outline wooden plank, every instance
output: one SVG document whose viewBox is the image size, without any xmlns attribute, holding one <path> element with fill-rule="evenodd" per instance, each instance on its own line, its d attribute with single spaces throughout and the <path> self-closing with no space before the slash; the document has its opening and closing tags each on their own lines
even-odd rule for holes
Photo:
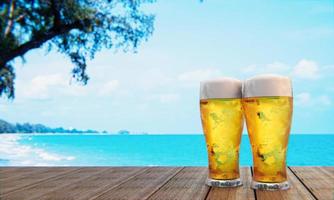
<svg viewBox="0 0 334 200">
<path fill-rule="evenodd" d="M 14 167 L 8 166 L 0 166 L 0 172 L 3 170 L 5 170 L 13 168 Z"/>
<path fill-rule="evenodd" d="M 334 175 L 334 167 L 320 167 L 323 169 L 329 172 L 330 172 L 331 175 Z"/>
<path fill-rule="evenodd" d="M 98 200 L 107 199 L 111 200 L 114 199 L 121 200 L 119 199 L 133 200 L 146 199 L 158 189 L 164 185 L 167 181 L 178 173 L 183 167 L 151 167 L 145 172 L 134 177 L 130 179 L 126 182 L 103 193 L 91 199 L 100 199 Z"/>
<path fill-rule="evenodd" d="M 104 191 L 111 187 L 118 185 L 118 184 L 137 173 L 146 169 L 144 168 L 136 168 L 124 167 L 107 168 L 87 167 L 66 175 L 62 177 L 51 179 L 49 181 L 18 191 L 9 195 L 5 195 L 3 199 L 8 199 L 6 200 L 15 199 L 26 199 L 24 200 L 37 199 L 41 200 L 44 199 L 86 199 Z"/>
<path fill-rule="evenodd" d="M 40 183 L 49 179 L 52 178 L 70 173 L 73 171 L 77 170 L 80 168 L 61 167 L 58 167 L 54 168 L 42 168 L 36 169 L 36 171 L 32 170 L 31 174 L 29 176 L 29 173 L 21 177 L 19 176 L 15 176 L 4 179 L 0 181 L 0 197 L 11 192 L 30 186 Z M 28 170 L 23 168 L 22 171 L 25 171 Z"/>
<path fill-rule="evenodd" d="M 321 167 L 291 167 L 291 169 L 296 175 L 303 183 L 314 195 L 316 198 L 321 199 L 334 199 L 334 183 L 333 170 L 334 168 L 330 169 Z"/>
<path fill-rule="evenodd" d="M 238 188 L 213 188 L 209 189 L 204 183 L 207 173 L 207 168 L 191 167 L 181 168 L 165 167 L 151 167 L 147 168 L 139 167 L 88 167 L 84 168 L 54 167 L 6 167 L 0 169 L 0 199 L 91 199 L 176 199 L 210 199 L 254 199 L 256 194 L 256 199 L 316 199 L 334 199 L 334 167 L 291 167 L 291 171 L 288 169 L 288 177 L 292 186 L 289 190 L 283 191 L 264 191 L 258 190 L 255 192 L 250 188 L 251 176 L 251 172 L 250 168 L 241 168 L 241 175 L 244 185 Z"/>
<path fill-rule="evenodd" d="M 243 186 L 234 188 L 222 188 L 212 187 L 207 197 L 207 199 L 212 200 L 223 200 L 234 199 L 238 200 L 251 199 L 255 199 L 255 195 L 254 192 L 255 191 L 250 188 L 251 180 L 252 180 L 251 169 L 248 167 L 244 167 L 240 169 L 240 176 L 242 180 L 243 184 Z"/>
<path fill-rule="evenodd" d="M 3 173 L 9 172 L 17 169 L 19 168 L 23 169 L 21 168 L 34 168 L 32 167 L 11 167 L 1 166 L 0 169 L 0 174 Z"/>
<path fill-rule="evenodd" d="M 41 182 L 15 191 L 8 194 L 3 195 L 2 198 L 7 199 L 39 199 L 37 197 L 52 191 L 56 188 L 66 186 L 74 183 L 78 180 L 86 177 L 91 175 L 95 173 L 99 170 L 101 170 L 100 168 L 96 168 L 88 167 L 89 168 L 84 168 L 74 171 L 63 176 L 59 176 L 49 179 L 45 182 Z"/>
<path fill-rule="evenodd" d="M 256 190 L 256 195 L 257 199 L 279 200 L 284 199 L 308 199 L 310 200 L 315 199 L 311 193 L 308 190 L 292 172 L 288 167 L 287 171 L 288 175 L 288 181 L 290 182 L 291 186 L 288 190 L 276 191 L 272 191 Z"/>
<path fill-rule="evenodd" d="M 125 182 L 131 178 L 137 175 L 142 173 L 147 170 L 147 168 L 131 167 L 114 167 L 110 168 L 106 171 L 82 180 L 72 185 L 65 188 L 59 188 L 38 198 L 39 199 L 74 199 L 78 200 L 85 199 L 89 199 L 98 195 Z"/>
<path fill-rule="evenodd" d="M 321 171 L 331 178 L 333 181 L 334 175 L 334 167 L 317 167 L 317 169 L 321 170 Z"/>
<path fill-rule="evenodd" d="M 163 199 L 167 200 L 171 199 L 175 200 L 182 199 L 201 200 L 205 198 L 209 190 L 209 187 L 205 185 L 205 180 L 207 176 L 207 168 L 199 167 L 186 167 L 180 171 L 177 175 L 173 177 L 164 185 L 151 196 L 150 195 L 149 199 Z"/>
<path fill-rule="evenodd" d="M 20 179 L 24 177 L 31 176 L 35 176 L 33 175 L 38 174 L 48 170 L 48 167 L 11 167 L 13 168 L 9 168 L 2 170 L 0 170 L 0 183 L 1 181 L 6 182 L 10 182 L 15 180 L 16 179 Z"/>
</svg>

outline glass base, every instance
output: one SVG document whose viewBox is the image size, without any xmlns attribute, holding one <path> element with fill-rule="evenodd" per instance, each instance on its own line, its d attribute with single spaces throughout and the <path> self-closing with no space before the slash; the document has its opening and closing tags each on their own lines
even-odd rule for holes
<svg viewBox="0 0 334 200">
<path fill-rule="evenodd" d="M 274 183 L 258 182 L 253 180 L 251 184 L 251 188 L 253 189 L 266 190 L 272 191 L 281 190 L 286 190 L 290 188 L 290 185 L 288 181 L 283 182 L 279 183 Z"/>
<path fill-rule="evenodd" d="M 216 187 L 237 187 L 242 185 L 242 183 L 240 179 L 241 178 L 236 179 L 226 180 L 220 180 L 208 178 L 206 180 L 206 185 Z"/>
</svg>

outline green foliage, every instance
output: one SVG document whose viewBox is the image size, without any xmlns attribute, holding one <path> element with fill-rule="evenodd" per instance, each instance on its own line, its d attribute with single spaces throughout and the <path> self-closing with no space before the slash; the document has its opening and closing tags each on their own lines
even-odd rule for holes
<svg viewBox="0 0 334 200">
<path fill-rule="evenodd" d="M 15 133 L 16 131 L 16 127 L 13 125 L 5 121 L 0 119 L 0 133 Z"/>
<path fill-rule="evenodd" d="M 20 124 L 18 123 L 14 125 L 5 121 L 0 119 L 0 133 L 98 133 L 98 131 L 92 130 L 85 130 L 70 129 L 72 130 L 61 128 L 63 127 L 55 128 L 51 128 L 41 124 L 32 124 L 28 123 Z"/>
<path fill-rule="evenodd" d="M 117 134 L 122 135 L 128 135 L 131 133 L 127 130 L 121 130 L 117 132 L 119 133 Z"/>
<path fill-rule="evenodd" d="M 89 78 L 86 72 L 87 65 L 85 60 L 88 58 L 93 59 L 96 53 L 103 48 L 112 49 L 121 49 L 125 51 L 135 50 L 142 41 L 147 39 L 153 33 L 153 26 L 154 16 L 143 12 L 140 8 L 142 4 L 155 2 L 152 0 L 49 0 L 0 0 L 0 96 L 5 95 L 10 98 L 14 98 L 14 86 L 15 72 L 11 62 L 18 57 L 23 57 L 26 52 L 47 45 L 48 51 L 55 50 L 69 57 L 74 65 L 72 72 L 73 78 L 86 85 Z"/>
</svg>

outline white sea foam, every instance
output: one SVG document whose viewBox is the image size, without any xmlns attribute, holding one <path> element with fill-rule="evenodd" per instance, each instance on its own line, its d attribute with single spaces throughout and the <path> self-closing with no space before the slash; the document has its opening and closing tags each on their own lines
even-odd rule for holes
<svg viewBox="0 0 334 200">
<path fill-rule="evenodd" d="M 27 145 L 23 145 L 19 143 L 19 140 L 22 139 L 20 135 L 12 134 L 0 134 L 0 159 L 2 159 L 9 162 L 8 165 L 15 166 L 44 166 L 59 165 L 63 165 L 63 161 L 70 161 L 76 158 L 73 156 L 65 156 L 53 153 L 48 152 L 44 149 L 31 146 Z"/>
</svg>

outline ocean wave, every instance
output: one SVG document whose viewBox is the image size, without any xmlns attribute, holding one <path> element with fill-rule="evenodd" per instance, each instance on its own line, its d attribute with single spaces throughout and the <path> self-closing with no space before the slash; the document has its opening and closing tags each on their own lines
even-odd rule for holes
<svg viewBox="0 0 334 200">
<path fill-rule="evenodd" d="M 65 156 L 53 153 L 47 152 L 46 150 L 39 148 L 21 144 L 18 142 L 23 138 L 19 135 L 11 134 L 0 134 L 0 159 L 7 162 L 0 162 L 0 165 L 15 166 L 38 166 L 67 165 L 63 162 L 75 160 L 75 156 Z"/>
</svg>

